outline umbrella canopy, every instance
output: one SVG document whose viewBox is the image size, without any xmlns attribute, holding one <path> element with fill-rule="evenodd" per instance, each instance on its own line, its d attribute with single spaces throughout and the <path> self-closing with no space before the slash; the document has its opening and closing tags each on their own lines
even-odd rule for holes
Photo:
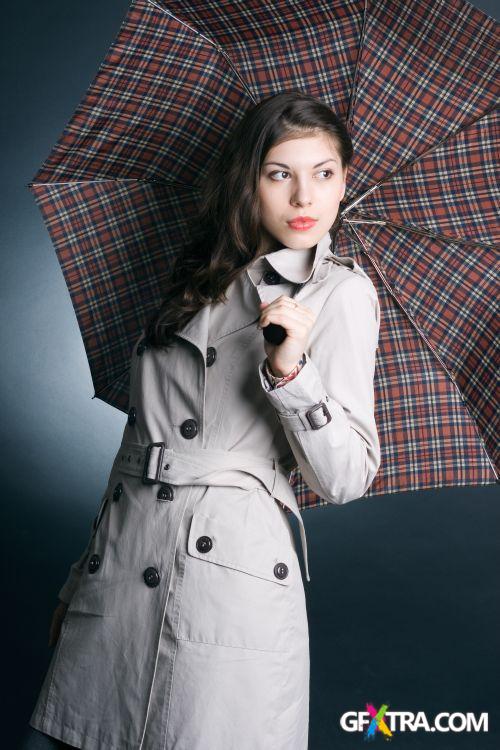
<svg viewBox="0 0 500 750">
<path fill-rule="evenodd" d="M 498 148 L 498 23 L 463 0 L 367 0 L 239 1 L 134 0 L 115 40 L 88 91 L 43 166 L 29 184 L 47 225 L 72 299 L 88 358 L 96 396 L 126 412 L 130 355 L 146 316 L 161 302 L 163 282 L 174 258 L 189 238 L 187 230 L 208 173 L 228 133 L 255 102 L 282 91 L 300 91 L 320 98 L 346 121 L 354 146 L 340 228 L 336 236 L 334 253 L 355 257 L 377 286 L 381 308 L 381 327 L 375 379 L 376 415 L 382 450 L 381 468 L 367 495 L 452 485 L 487 484 L 498 480 L 499 455 L 494 302 L 497 296 L 494 254 L 499 245 L 498 196 L 494 167 Z M 324 504 L 303 482 L 297 469 L 291 480 L 301 508 Z"/>
</svg>

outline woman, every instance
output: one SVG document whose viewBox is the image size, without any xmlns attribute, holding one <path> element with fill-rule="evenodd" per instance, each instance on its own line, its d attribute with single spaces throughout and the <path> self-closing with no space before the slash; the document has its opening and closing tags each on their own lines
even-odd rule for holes
<svg viewBox="0 0 500 750">
<path fill-rule="evenodd" d="M 260 102 L 245 115 L 227 141 L 216 168 L 210 175 L 190 246 L 174 266 L 162 305 L 147 322 L 132 354 L 128 421 L 86 549 L 71 569 L 51 624 L 51 642 L 57 646 L 29 724 L 38 732 L 86 750 L 306 750 L 309 708 L 309 641 L 304 589 L 288 513 L 292 511 L 299 522 L 306 577 L 310 581 L 303 521 L 288 477 L 297 464 L 308 486 L 328 503 L 341 504 L 362 496 L 373 481 L 381 459 L 374 413 L 373 380 L 379 329 L 379 302 L 372 281 L 355 261 L 332 253 L 353 145 L 342 122 L 322 101 L 299 93 L 283 93 Z M 265 340 L 271 324 L 286 335 L 280 343 Z"/>
</svg>

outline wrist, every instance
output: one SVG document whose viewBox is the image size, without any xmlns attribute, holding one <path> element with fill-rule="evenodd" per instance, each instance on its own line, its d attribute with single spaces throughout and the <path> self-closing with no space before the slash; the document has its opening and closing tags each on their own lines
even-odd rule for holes
<svg viewBox="0 0 500 750">
<path fill-rule="evenodd" d="M 301 360 L 290 367 L 285 371 L 278 369 L 272 368 L 268 357 L 266 360 L 266 365 L 269 373 L 275 378 L 280 379 L 284 377 L 287 377 L 300 362 Z"/>
<path fill-rule="evenodd" d="M 270 367 L 268 358 L 267 357 L 264 363 L 264 372 L 269 383 L 273 388 L 277 388 L 285 384 L 295 378 L 302 368 L 305 363 L 305 354 L 303 354 L 301 358 L 295 366 L 287 373 L 283 376 L 274 375 Z"/>
</svg>

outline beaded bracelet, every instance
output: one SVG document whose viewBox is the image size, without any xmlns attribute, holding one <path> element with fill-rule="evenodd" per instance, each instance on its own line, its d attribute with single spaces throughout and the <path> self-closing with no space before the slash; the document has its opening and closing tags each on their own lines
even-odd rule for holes
<svg viewBox="0 0 500 750">
<path fill-rule="evenodd" d="M 298 374 L 302 368 L 305 363 L 305 359 L 304 354 L 302 357 L 292 370 L 292 371 L 285 376 L 279 377 L 274 376 L 270 370 L 268 359 L 266 358 L 264 365 L 265 374 L 270 384 L 273 388 L 277 388 L 282 386 L 294 379 Z"/>
</svg>

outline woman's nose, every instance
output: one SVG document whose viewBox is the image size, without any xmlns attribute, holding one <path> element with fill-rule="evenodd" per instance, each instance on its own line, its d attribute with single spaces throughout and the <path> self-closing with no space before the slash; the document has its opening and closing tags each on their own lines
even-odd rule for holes
<svg viewBox="0 0 500 750">
<path fill-rule="evenodd" d="M 291 201 L 292 205 L 298 205 L 303 206 L 311 204 L 311 200 L 309 196 L 309 192 L 305 187 L 300 189 L 296 189 L 292 195 Z"/>
</svg>

